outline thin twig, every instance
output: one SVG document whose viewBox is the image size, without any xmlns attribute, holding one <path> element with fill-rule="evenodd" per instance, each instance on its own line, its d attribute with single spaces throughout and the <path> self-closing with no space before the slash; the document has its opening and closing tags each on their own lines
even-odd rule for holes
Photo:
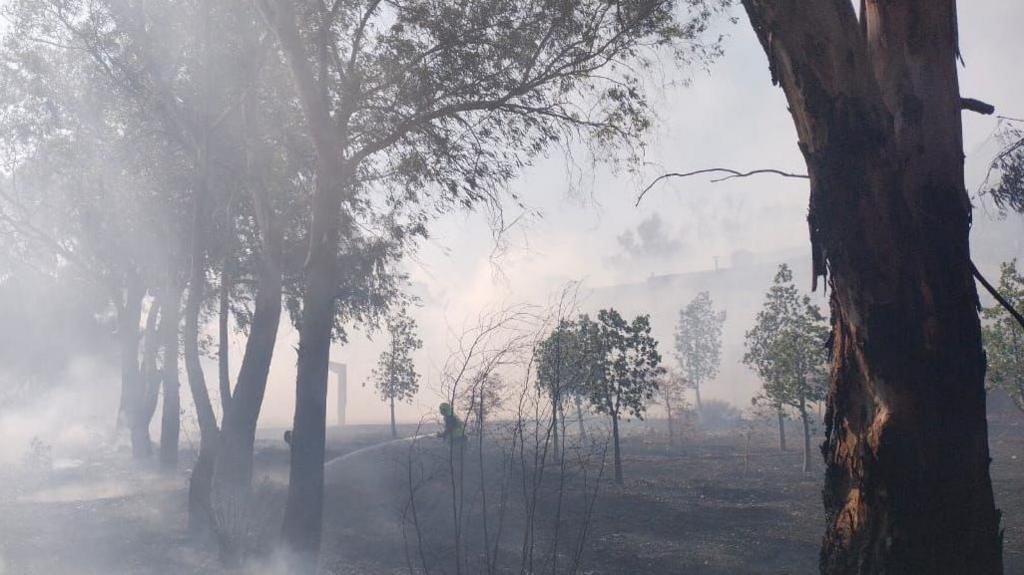
<svg viewBox="0 0 1024 575">
<path fill-rule="evenodd" d="M 670 178 L 680 178 L 712 173 L 724 173 L 728 175 L 723 177 L 712 179 L 711 182 L 716 183 L 734 178 L 747 177 L 762 174 L 771 174 L 788 178 L 805 179 L 809 179 L 809 175 L 792 173 L 770 168 L 753 170 L 746 172 L 742 172 L 727 168 L 709 168 L 683 173 L 672 172 L 663 174 L 657 177 L 640 192 L 635 203 L 637 207 L 647 193 L 657 184 L 663 180 Z"/>
</svg>

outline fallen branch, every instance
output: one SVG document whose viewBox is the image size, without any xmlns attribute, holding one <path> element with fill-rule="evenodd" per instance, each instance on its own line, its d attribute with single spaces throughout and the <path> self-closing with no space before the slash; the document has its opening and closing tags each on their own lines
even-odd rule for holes
<svg viewBox="0 0 1024 575">
<path fill-rule="evenodd" d="M 635 203 L 637 207 L 647 193 L 657 184 L 663 180 L 676 177 L 680 178 L 712 173 L 724 173 L 728 175 L 717 178 L 711 180 L 712 184 L 731 179 L 762 174 L 770 174 L 788 178 L 809 179 L 809 175 L 791 173 L 775 169 L 759 169 L 746 172 L 742 172 L 727 168 L 709 168 L 683 173 L 672 172 L 663 174 L 657 177 L 640 192 Z"/>
</svg>

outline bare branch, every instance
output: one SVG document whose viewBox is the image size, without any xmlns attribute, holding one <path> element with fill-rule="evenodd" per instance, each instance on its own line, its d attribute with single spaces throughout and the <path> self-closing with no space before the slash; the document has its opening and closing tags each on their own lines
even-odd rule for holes
<svg viewBox="0 0 1024 575">
<path fill-rule="evenodd" d="M 1024 318 L 1009 301 L 1004 298 L 998 291 L 980 272 L 972 260 L 970 263 L 972 273 L 976 279 L 992 296 L 1023 328 L 1024 326 Z"/>
<path fill-rule="evenodd" d="M 759 169 L 743 172 L 727 168 L 709 168 L 683 173 L 672 172 L 663 174 L 657 177 L 640 192 L 635 203 L 637 207 L 644 197 L 655 185 L 664 180 L 670 178 L 681 178 L 713 173 L 724 173 L 728 175 L 723 177 L 712 179 L 711 182 L 716 183 L 735 178 L 746 177 L 763 174 L 771 174 L 788 178 L 805 179 L 809 179 L 809 175 L 792 173 L 772 168 Z"/>
</svg>

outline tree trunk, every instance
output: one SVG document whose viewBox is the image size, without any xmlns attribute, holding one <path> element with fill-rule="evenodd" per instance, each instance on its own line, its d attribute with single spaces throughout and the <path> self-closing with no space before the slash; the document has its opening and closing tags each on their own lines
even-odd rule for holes
<svg viewBox="0 0 1024 575">
<path fill-rule="evenodd" d="M 336 311 L 335 300 L 339 227 L 340 195 L 327 188 L 339 184 L 327 170 L 321 170 L 318 180 L 319 192 L 315 195 L 310 248 L 306 266 L 306 288 L 303 296 L 302 317 L 299 334 L 295 413 L 293 423 L 289 486 L 282 532 L 285 543 L 294 555 L 294 571 L 301 573 L 315 573 L 320 545 L 322 518 L 328 365 L 333 321 Z"/>
<path fill-rule="evenodd" d="M 552 397 L 552 414 L 551 418 L 553 447 L 553 460 L 557 462 L 560 458 L 559 424 L 559 413 L 558 406 L 559 402 L 557 398 L 557 391 Z"/>
<path fill-rule="evenodd" d="M 165 471 L 172 471 L 176 469 L 178 460 L 181 410 L 180 401 L 179 356 L 180 351 L 179 334 L 181 290 L 172 284 L 164 301 L 161 322 L 161 338 L 164 349 L 163 364 L 161 368 L 163 399 L 161 422 L 160 453 L 160 466 Z"/>
<path fill-rule="evenodd" d="M 160 344 L 158 331 L 159 325 L 157 319 L 160 314 L 161 303 L 159 299 L 154 299 L 147 313 L 143 342 L 143 347 L 140 376 L 142 385 L 142 395 L 133 416 L 136 420 L 133 424 L 133 429 L 137 429 L 144 452 L 144 457 L 152 457 L 152 441 L 150 436 L 149 429 L 159 395 L 160 377 L 156 362 Z"/>
<path fill-rule="evenodd" d="M 221 283 L 219 291 L 218 328 L 218 378 L 222 420 L 226 416 L 232 396 L 230 380 L 229 348 L 230 292 L 230 278 L 227 267 L 227 257 L 225 257 L 221 273 Z"/>
<path fill-rule="evenodd" d="M 811 442 L 809 418 L 806 407 L 807 406 L 802 404 L 800 410 L 803 429 L 803 469 L 804 473 L 808 473 L 811 471 L 810 464 L 810 458 Z"/>
<path fill-rule="evenodd" d="M 282 530 L 283 542 L 293 556 L 292 572 L 313 574 L 316 570 L 322 529 L 323 473 L 326 419 L 327 377 L 331 336 L 336 308 L 338 242 L 340 237 L 342 201 L 351 191 L 351 168 L 343 155 L 344 145 L 328 103 L 328 91 L 324 78 L 317 79 L 312 72 L 298 29 L 294 8 L 290 2 L 259 2 L 258 7 L 277 37 L 291 71 L 315 152 L 315 188 L 312 200 L 312 214 L 309 233 L 310 245 L 305 266 L 306 283 L 302 304 L 302 321 L 300 325 L 295 408 L 288 494 Z"/>
<path fill-rule="evenodd" d="M 193 469 L 189 485 L 189 511 L 188 520 L 190 533 L 202 537 L 211 536 L 214 532 L 211 498 L 214 455 L 218 440 L 218 427 L 200 360 L 199 347 L 199 317 L 206 286 L 206 209 L 209 193 L 206 167 L 209 160 L 208 140 L 203 146 L 200 161 L 200 176 L 194 192 L 193 207 L 193 220 L 189 286 L 185 309 L 185 322 L 183 342 L 186 371 L 189 387 L 195 406 L 200 434 L 200 445 L 198 459 Z"/>
<path fill-rule="evenodd" d="M 744 5 L 770 61 L 773 74 L 786 93 L 811 180 L 809 219 L 815 277 L 830 272 L 832 317 L 831 382 L 825 421 L 826 484 L 823 492 L 828 523 L 821 554 L 821 571 L 831 574 L 918 573 L 1002 573 L 1001 538 L 990 478 L 984 383 L 985 366 L 969 252 L 970 204 L 963 182 L 963 157 L 956 61 L 958 55 L 955 0 L 863 1 L 860 23 L 850 2 L 797 2 L 793 0 L 744 0 Z"/>
<path fill-rule="evenodd" d="M 675 438 L 675 427 L 673 419 L 673 414 L 671 401 L 666 398 L 665 403 L 667 418 L 667 422 L 669 437 L 669 443 L 671 447 L 675 447 L 676 443 Z"/>
<path fill-rule="evenodd" d="M 189 485 L 189 530 L 194 534 L 204 537 L 212 534 L 213 530 L 211 501 L 213 462 L 218 433 L 217 425 L 200 360 L 198 341 L 200 305 L 203 297 L 205 278 L 205 265 L 200 261 L 193 264 L 192 277 L 187 298 L 185 313 L 184 354 L 188 384 L 195 406 L 200 432 L 200 445 L 198 459 L 193 469 Z"/>
<path fill-rule="evenodd" d="M 214 481 L 219 493 L 247 493 L 251 487 L 255 433 L 266 389 L 269 372 L 280 323 L 282 292 L 282 275 L 277 264 L 280 246 L 276 228 L 265 218 L 259 217 L 262 235 L 266 236 L 251 326 L 234 391 L 222 423 L 220 448 L 216 460 Z"/>
<path fill-rule="evenodd" d="M 786 450 L 785 419 L 784 414 L 780 406 L 777 410 L 779 446 L 780 451 L 785 452 Z"/>
<path fill-rule="evenodd" d="M 695 402 L 698 414 L 702 411 L 702 404 L 701 399 L 699 382 L 695 382 L 694 384 L 695 398 Z"/>
<path fill-rule="evenodd" d="M 140 323 L 142 302 L 146 289 L 136 280 L 130 278 L 124 292 L 124 299 L 118 304 L 118 337 L 120 352 L 122 386 L 120 411 L 118 417 L 119 421 L 127 424 L 130 431 L 133 457 L 137 459 L 147 458 L 152 452 L 148 430 L 140 425 L 145 392 L 143 379 L 139 364 Z"/>
<path fill-rule="evenodd" d="M 614 476 L 616 484 L 623 485 L 624 483 L 622 468 L 620 448 L 619 421 L 618 413 L 612 413 L 613 433 L 613 445 L 614 467 Z"/>
<path fill-rule="evenodd" d="M 582 400 L 579 395 L 575 395 L 574 398 L 575 407 L 576 411 L 580 445 L 586 444 L 586 433 L 583 415 Z"/>
<path fill-rule="evenodd" d="M 391 432 L 392 438 L 397 438 L 397 433 L 395 415 L 395 398 L 391 396 L 390 401 L 390 416 Z"/>
</svg>

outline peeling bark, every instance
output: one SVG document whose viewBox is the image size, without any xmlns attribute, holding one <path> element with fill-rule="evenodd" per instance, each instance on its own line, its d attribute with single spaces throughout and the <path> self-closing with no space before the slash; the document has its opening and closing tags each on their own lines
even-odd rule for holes
<svg viewBox="0 0 1024 575">
<path fill-rule="evenodd" d="M 955 2 L 951 0 L 864 1 L 860 23 L 849 1 L 744 0 L 744 5 L 770 61 L 772 76 L 785 90 L 811 180 L 809 220 L 815 277 L 830 275 L 832 319 L 830 391 L 826 419 L 824 500 L 828 525 L 821 552 L 821 571 L 829 574 L 914 573 L 1002 573 L 1001 539 L 990 479 L 984 384 L 985 361 L 981 346 L 977 295 L 970 268 L 968 237 L 971 213 L 964 185 L 959 93 L 957 88 Z"/>
</svg>

